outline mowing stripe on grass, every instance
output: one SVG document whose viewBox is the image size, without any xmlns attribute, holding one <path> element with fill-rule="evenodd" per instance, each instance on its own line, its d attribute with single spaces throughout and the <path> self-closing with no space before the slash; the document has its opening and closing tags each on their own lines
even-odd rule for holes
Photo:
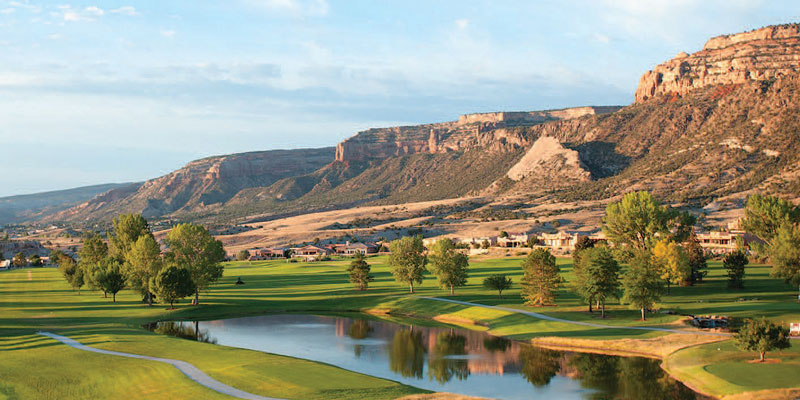
<svg viewBox="0 0 800 400">
<path fill-rule="evenodd" d="M 222 383 L 212 378 L 193 365 L 184 361 L 133 354 L 100 349 L 84 345 L 73 339 L 48 332 L 40 332 L 38 334 L 52 338 L 72 347 L 81 350 L 110 355 L 154 361 L 166 363 L 174 366 L 192 380 L 208 388 L 223 394 L 242 399 L 253 400 L 282 400 L 251 394 L 232 387 Z"/>
</svg>

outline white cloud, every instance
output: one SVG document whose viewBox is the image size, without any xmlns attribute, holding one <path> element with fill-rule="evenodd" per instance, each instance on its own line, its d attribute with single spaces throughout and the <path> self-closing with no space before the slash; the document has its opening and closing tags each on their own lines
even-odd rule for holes
<svg viewBox="0 0 800 400">
<path fill-rule="evenodd" d="M 469 19 L 459 19 L 455 21 L 456 26 L 460 29 L 466 29 L 469 25 L 470 22 Z"/>
<path fill-rule="evenodd" d="M 6 15 L 14 13 L 16 9 L 14 8 L 9 7 L 9 8 L 2 9 L 0 10 L 0 14 L 4 14 Z"/>
<path fill-rule="evenodd" d="M 109 10 L 110 13 L 131 16 L 136 16 L 140 15 L 140 13 L 136 11 L 135 7 L 131 6 L 123 6 L 116 9 Z"/>
<path fill-rule="evenodd" d="M 75 22 L 83 20 L 83 19 L 77 12 L 71 11 L 65 11 L 63 14 L 63 19 L 66 21 Z"/>
<path fill-rule="evenodd" d="M 174 37 L 176 33 L 176 31 L 172 30 L 163 30 L 159 32 L 161 33 L 160 34 L 165 37 L 170 38 Z"/>
<path fill-rule="evenodd" d="M 48 35 L 48 38 L 52 40 L 56 40 L 61 38 L 62 36 L 61 34 L 56 33 Z"/>
<path fill-rule="evenodd" d="M 85 12 L 90 15 L 97 16 L 101 16 L 105 14 L 104 10 L 96 6 L 90 6 L 85 8 Z"/>
<path fill-rule="evenodd" d="M 610 42 L 610 38 L 606 35 L 598 33 L 595 33 L 592 35 L 592 39 L 598 42 L 606 44 Z"/>
<path fill-rule="evenodd" d="M 325 16 L 329 11 L 329 5 L 327 0 L 247 0 L 248 3 L 252 5 L 290 14 L 294 16 Z"/>
</svg>

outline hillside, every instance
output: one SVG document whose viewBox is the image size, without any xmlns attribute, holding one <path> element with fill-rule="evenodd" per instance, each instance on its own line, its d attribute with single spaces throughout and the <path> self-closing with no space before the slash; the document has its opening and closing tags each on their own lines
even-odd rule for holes
<svg viewBox="0 0 800 400">
<path fill-rule="evenodd" d="M 740 199 L 754 190 L 796 197 L 800 190 L 800 78 L 796 69 L 800 58 L 800 24 L 767 27 L 750 32 L 713 38 L 697 54 L 682 54 L 642 75 L 634 104 L 624 107 L 582 107 L 559 110 L 466 114 L 454 122 L 370 129 L 338 143 L 337 148 L 246 153 L 198 160 L 173 173 L 132 188 L 115 189 L 57 215 L 56 219 L 75 221 L 105 220 L 122 211 L 142 212 L 149 218 L 182 218 L 227 224 L 239 220 L 263 220 L 277 217 L 363 205 L 397 204 L 472 196 L 490 197 L 494 203 L 531 206 L 545 202 L 608 199 L 633 189 L 649 189 L 667 201 L 701 207 L 719 199 Z"/>
<path fill-rule="evenodd" d="M 57 212 L 89 200 L 98 195 L 107 191 L 131 185 L 138 185 L 131 183 L 123 183 L 121 184 L 107 184 L 95 185 L 64 190 L 53 191 L 31 194 L 0 197 L 0 224 L 5 224 L 19 222 L 33 218 L 37 218 Z"/>
</svg>

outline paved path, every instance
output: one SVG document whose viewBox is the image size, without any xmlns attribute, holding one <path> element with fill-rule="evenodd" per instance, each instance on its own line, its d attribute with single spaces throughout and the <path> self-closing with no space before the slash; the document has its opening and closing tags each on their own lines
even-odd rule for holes
<svg viewBox="0 0 800 400">
<path fill-rule="evenodd" d="M 583 326 L 606 329 L 626 329 L 635 330 L 656 331 L 673 333 L 699 335 L 722 336 L 731 336 L 727 333 L 695 331 L 689 331 L 677 329 L 653 327 L 635 326 L 622 326 L 610 325 L 581 321 L 575 321 L 554 317 L 539 313 L 504 307 L 486 305 L 456 300 L 432 297 L 425 297 L 421 296 L 421 298 L 464 305 L 480 307 L 521 314 L 545 320 Z"/>
<path fill-rule="evenodd" d="M 256 395 L 242 391 L 222 383 L 210 377 L 199 369 L 188 362 L 178 360 L 162 358 L 99 349 L 84 345 L 70 338 L 48 332 L 38 332 L 38 334 L 55 339 L 74 348 L 86 351 L 110 355 L 140 359 L 161 362 L 172 365 L 182 372 L 188 377 L 198 383 L 208 388 L 223 394 L 242 399 L 255 400 L 281 400 Z"/>
</svg>

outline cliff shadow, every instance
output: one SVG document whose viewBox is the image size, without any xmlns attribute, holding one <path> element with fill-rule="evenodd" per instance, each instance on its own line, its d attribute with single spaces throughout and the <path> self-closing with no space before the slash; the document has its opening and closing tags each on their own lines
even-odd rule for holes
<svg viewBox="0 0 800 400">
<path fill-rule="evenodd" d="M 614 176 L 621 172 L 631 164 L 633 160 L 631 157 L 617 152 L 615 142 L 590 142 L 567 146 L 578 152 L 580 160 L 589 171 L 593 180 Z"/>
</svg>

